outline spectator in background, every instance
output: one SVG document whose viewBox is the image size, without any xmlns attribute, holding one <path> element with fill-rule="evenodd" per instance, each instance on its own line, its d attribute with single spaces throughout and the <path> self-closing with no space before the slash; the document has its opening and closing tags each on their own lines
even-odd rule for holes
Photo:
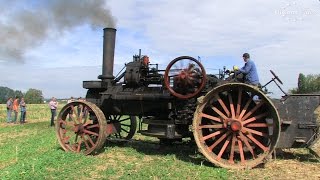
<svg viewBox="0 0 320 180">
<path fill-rule="evenodd" d="M 16 123 L 17 121 L 19 106 L 19 99 L 17 96 L 13 102 L 13 106 L 14 118 L 13 123 Z"/>
<path fill-rule="evenodd" d="M 20 107 L 21 113 L 20 122 L 21 124 L 25 123 L 26 113 L 26 104 L 23 97 L 22 96 L 20 103 Z"/>
<path fill-rule="evenodd" d="M 58 101 L 57 103 L 56 98 L 52 97 L 50 103 L 49 101 L 49 105 L 51 112 L 51 122 L 50 126 L 54 126 L 54 119 L 56 115 L 56 110 L 58 106 Z"/>
<path fill-rule="evenodd" d="M 11 97 L 9 98 L 8 99 L 6 103 L 7 109 L 7 123 L 11 123 L 11 117 L 13 105 L 13 101 Z"/>
</svg>

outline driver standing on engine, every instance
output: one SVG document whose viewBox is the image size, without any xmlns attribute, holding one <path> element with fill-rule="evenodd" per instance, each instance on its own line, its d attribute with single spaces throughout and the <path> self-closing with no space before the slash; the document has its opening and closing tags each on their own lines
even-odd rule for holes
<svg viewBox="0 0 320 180">
<path fill-rule="evenodd" d="M 250 59 L 250 55 L 248 53 L 244 53 L 243 55 L 243 59 L 245 63 L 245 64 L 242 68 L 235 72 L 236 75 L 242 73 L 244 76 L 244 82 L 248 84 L 257 86 L 260 85 L 259 80 L 259 79 L 256 67 L 254 62 Z"/>
</svg>

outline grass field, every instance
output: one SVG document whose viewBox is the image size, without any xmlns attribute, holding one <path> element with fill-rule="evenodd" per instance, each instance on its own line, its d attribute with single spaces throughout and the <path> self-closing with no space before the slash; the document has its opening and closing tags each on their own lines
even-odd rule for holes
<svg viewBox="0 0 320 180">
<path fill-rule="evenodd" d="M 159 145 L 158 140 L 136 134 L 134 140 L 126 143 L 120 142 L 107 142 L 102 152 L 95 156 L 86 156 L 79 154 L 67 153 L 62 150 L 56 139 L 54 129 L 49 126 L 50 112 L 47 105 L 28 105 L 27 123 L 22 125 L 9 125 L 5 123 L 6 113 L 5 106 L 0 104 L 0 179 L 294 179 L 298 178 L 303 179 L 320 179 L 320 160 L 316 158 L 305 149 L 299 150 L 286 150 L 279 154 L 277 160 L 272 160 L 262 167 L 256 168 L 252 170 L 234 171 L 218 168 L 209 163 L 198 153 L 197 148 L 193 143 L 183 143 L 168 147 Z"/>
</svg>

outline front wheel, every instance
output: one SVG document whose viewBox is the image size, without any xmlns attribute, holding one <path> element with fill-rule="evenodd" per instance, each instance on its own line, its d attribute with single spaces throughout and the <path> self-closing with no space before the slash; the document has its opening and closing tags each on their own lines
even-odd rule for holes
<svg viewBox="0 0 320 180">
<path fill-rule="evenodd" d="M 102 111 L 94 104 L 89 102 L 80 101 L 76 101 L 67 104 L 63 107 L 58 116 L 58 119 L 56 125 L 56 135 L 59 142 L 61 146 L 65 151 L 69 151 L 77 153 L 82 153 L 86 155 L 95 153 L 102 148 L 106 140 L 106 135 L 105 131 L 106 127 L 106 120 L 104 115 Z"/>
<path fill-rule="evenodd" d="M 263 162 L 273 151 L 278 141 L 280 132 L 280 127 L 279 116 L 276 109 L 268 98 L 256 87 L 241 83 L 229 83 L 217 87 L 208 93 L 203 97 L 198 99 L 199 103 L 194 115 L 193 126 L 195 140 L 202 154 L 211 162 L 220 167 L 236 169 L 252 168 Z"/>
</svg>

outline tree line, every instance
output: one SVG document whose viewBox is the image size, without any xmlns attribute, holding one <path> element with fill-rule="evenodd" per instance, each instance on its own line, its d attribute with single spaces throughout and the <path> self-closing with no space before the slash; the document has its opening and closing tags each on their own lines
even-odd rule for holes
<svg viewBox="0 0 320 180">
<path fill-rule="evenodd" d="M 43 103 L 44 99 L 42 92 L 42 91 L 37 89 L 31 88 L 27 91 L 25 93 L 19 90 L 14 90 L 10 88 L 6 87 L 0 86 L 0 104 L 3 104 L 7 102 L 8 98 L 12 97 L 13 98 L 17 97 L 19 98 L 24 97 L 26 103 L 31 104 L 39 104 Z"/>
<path fill-rule="evenodd" d="M 290 90 L 290 93 L 295 94 L 316 94 L 314 93 L 320 94 L 320 74 L 316 75 L 311 74 L 309 75 L 305 75 L 301 73 L 300 72 L 298 79 L 298 87 Z"/>
</svg>

